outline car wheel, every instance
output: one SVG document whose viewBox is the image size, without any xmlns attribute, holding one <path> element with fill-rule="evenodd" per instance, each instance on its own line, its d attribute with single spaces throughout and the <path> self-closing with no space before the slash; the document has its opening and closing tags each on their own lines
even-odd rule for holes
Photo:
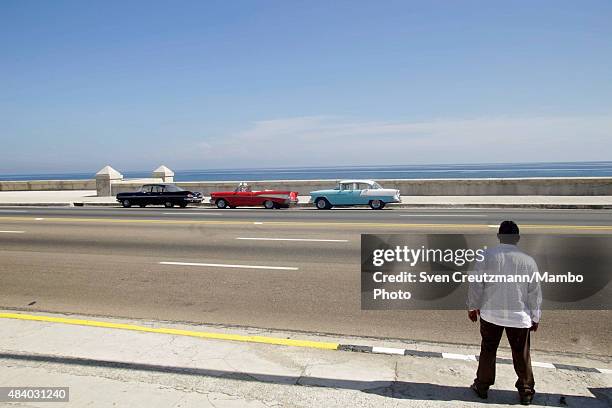
<svg viewBox="0 0 612 408">
<path fill-rule="evenodd" d="M 227 207 L 227 203 L 224 199 L 220 199 L 216 201 L 216 206 L 221 209 L 223 209 Z"/>
<path fill-rule="evenodd" d="M 146 204 L 140 204 L 139 207 L 141 208 L 145 208 L 146 206 Z"/>
<path fill-rule="evenodd" d="M 124 208 L 128 208 L 131 207 L 131 202 L 127 199 L 126 199 L 122 201 L 122 205 Z"/>
<path fill-rule="evenodd" d="M 324 198 L 318 198 L 315 202 L 315 204 L 316 208 L 321 210 L 324 209 L 331 209 L 332 207 L 328 200 Z"/>
<path fill-rule="evenodd" d="M 171 208 L 175 205 L 173 204 L 175 203 L 168 201 L 164 203 L 164 206 L 167 208 Z"/>
<path fill-rule="evenodd" d="M 187 203 L 183 203 L 179 204 L 180 208 L 185 208 L 187 207 Z"/>
<path fill-rule="evenodd" d="M 269 200 L 265 200 L 263 204 L 265 209 L 274 209 L 275 207 L 275 203 L 273 201 Z"/>
<path fill-rule="evenodd" d="M 384 208 L 384 202 L 380 200 L 371 200 L 369 203 L 370 207 L 375 210 L 380 210 Z"/>
</svg>

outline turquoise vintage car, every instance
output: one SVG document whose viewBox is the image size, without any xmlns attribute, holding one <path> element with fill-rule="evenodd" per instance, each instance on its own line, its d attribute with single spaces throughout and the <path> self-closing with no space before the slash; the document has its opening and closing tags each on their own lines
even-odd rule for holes
<svg viewBox="0 0 612 408">
<path fill-rule="evenodd" d="M 314 191 L 310 192 L 311 197 L 309 202 L 314 204 L 317 209 L 330 209 L 335 206 L 369 205 L 373 209 L 382 209 L 387 203 L 396 203 L 400 202 L 400 194 L 399 190 L 393 189 L 386 189 L 376 182 L 372 180 L 341 180 L 335 188 L 331 189 Z"/>
</svg>

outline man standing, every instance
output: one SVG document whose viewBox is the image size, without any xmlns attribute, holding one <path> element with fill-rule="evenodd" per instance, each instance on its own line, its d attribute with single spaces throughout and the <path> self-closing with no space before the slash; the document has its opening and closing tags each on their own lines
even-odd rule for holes
<svg viewBox="0 0 612 408">
<path fill-rule="evenodd" d="M 476 378 L 471 387 L 480 398 L 487 398 L 489 387 L 494 384 L 495 378 L 496 354 L 504 329 L 511 348 L 514 368 L 518 378 L 515 385 L 518 390 L 521 404 L 529 406 L 535 392 L 533 375 L 530 357 L 530 331 L 537 331 L 540 318 L 542 297 L 539 282 L 532 283 L 511 279 L 506 279 L 502 276 L 493 283 L 488 283 L 477 279 L 469 284 L 468 301 L 468 318 L 475 323 L 480 315 L 481 350 Z M 484 260 L 476 263 L 471 273 L 476 278 L 483 275 L 503 275 L 507 278 L 513 276 L 520 277 L 532 274 L 538 270 L 537 265 L 533 258 L 520 250 L 517 245 L 520 238 L 518 226 L 512 221 L 502 221 L 497 235 L 501 244 L 485 251 Z"/>
</svg>

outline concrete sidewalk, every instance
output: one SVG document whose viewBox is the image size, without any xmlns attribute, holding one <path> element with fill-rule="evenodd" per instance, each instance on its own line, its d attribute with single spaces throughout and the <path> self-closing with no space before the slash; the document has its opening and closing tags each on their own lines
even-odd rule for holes
<svg viewBox="0 0 612 408">
<path fill-rule="evenodd" d="M 612 196 L 402 196 L 402 204 L 390 204 L 389 207 L 402 208 L 539 208 L 562 209 L 612 209 Z M 67 190 L 63 191 L 12 191 L 0 192 L 0 206 L 119 206 L 114 197 L 96 197 L 96 190 Z M 308 202 L 310 196 L 299 196 L 299 207 L 313 207 Z M 205 197 L 202 206 L 208 206 L 209 197 Z"/>
<path fill-rule="evenodd" d="M 412 343 L 356 338 L 336 338 L 305 334 L 219 326 L 198 326 L 148 321 L 128 321 L 80 316 L 67 316 L 72 319 L 89 319 L 109 325 L 128 323 L 157 330 L 161 327 L 174 334 L 153 333 L 119 328 L 95 327 L 43 321 L 0 318 L 0 386 L 70 386 L 70 403 L 53 406 L 186 407 L 437 407 L 467 407 L 494 403 L 500 406 L 516 405 L 519 401 L 514 386 L 515 376 L 511 364 L 498 364 L 498 378 L 486 401 L 480 400 L 467 388 L 474 376 L 477 361 L 464 357 L 478 351 L 473 348 L 442 344 Z M 608 407 L 612 402 L 612 374 L 604 369 L 610 366 L 610 357 L 593 358 L 537 353 L 532 358 L 540 363 L 534 367 L 537 393 L 533 404 L 560 407 Z M 307 347 L 293 347 L 265 343 L 271 338 L 374 346 L 371 350 L 379 354 L 320 349 L 314 344 L 306 343 Z M 203 333 L 223 337 L 228 335 L 246 336 L 261 343 L 198 338 L 185 333 Z M 399 347 L 413 350 L 412 355 L 393 355 Z M 17 406 L 48 406 L 48 403 L 30 403 Z M 66 316 L 36 313 L 60 320 Z M 500 350 L 500 357 L 509 358 L 508 349 Z M 446 353 L 443 358 L 428 357 L 439 352 Z"/>
</svg>

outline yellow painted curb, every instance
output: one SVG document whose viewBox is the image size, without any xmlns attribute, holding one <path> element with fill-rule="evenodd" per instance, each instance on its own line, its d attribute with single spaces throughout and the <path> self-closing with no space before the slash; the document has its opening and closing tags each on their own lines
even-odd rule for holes
<svg viewBox="0 0 612 408">
<path fill-rule="evenodd" d="M 252 336 L 193 331 L 167 328 L 152 328 L 129 324 L 67 318 L 13 313 L 0 313 L 0 318 L 67 324 L 94 327 L 126 330 L 183 336 L 194 337 L 217 340 L 223 340 L 288 346 L 321 349 L 336 350 L 340 344 L 328 342 L 311 341 L 288 339 L 260 336 Z"/>
</svg>

